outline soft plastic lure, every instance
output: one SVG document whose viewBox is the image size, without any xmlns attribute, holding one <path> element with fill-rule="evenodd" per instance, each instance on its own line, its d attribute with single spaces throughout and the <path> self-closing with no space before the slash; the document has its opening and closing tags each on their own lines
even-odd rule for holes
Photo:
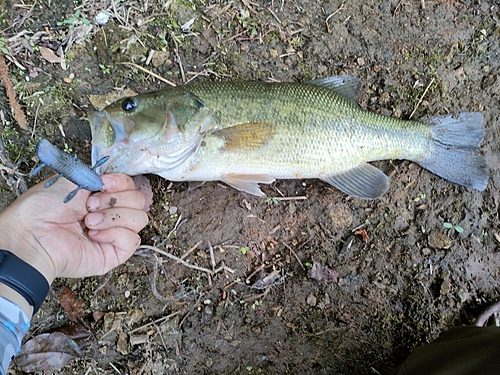
<svg viewBox="0 0 500 375">
<path fill-rule="evenodd" d="M 89 167 L 79 159 L 76 155 L 72 155 L 64 152 L 52 144 L 47 139 L 42 139 L 38 144 L 36 148 L 41 164 L 34 169 L 30 174 L 30 178 L 37 174 L 45 166 L 49 167 L 59 174 L 59 175 L 48 181 L 45 185 L 46 188 L 54 184 L 60 177 L 64 177 L 79 187 L 73 191 L 64 199 L 64 204 L 72 199 L 79 190 L 83 189 L 91 191 L 98 191 L 102 189 L 103 183 L 100 177 L 94 170 L 107 161 L 108 155 L 97 161 L 93 168 Z"/>
</svg>

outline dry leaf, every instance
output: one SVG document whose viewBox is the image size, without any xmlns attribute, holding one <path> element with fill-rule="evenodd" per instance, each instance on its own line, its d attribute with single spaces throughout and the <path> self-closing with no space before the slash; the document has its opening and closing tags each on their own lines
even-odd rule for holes
<svg viewBox="0 0 500 375">
<path fill-rule="evenodd" d="M 98 322 L 105 314 L 104 312 L 100 311 L 95 311 L 97 312 L 93 312 L 92 314 L 94 321 L 94 322 Z"/>
<path fill-rule="evenodd" d="M 15 357 L 14 362 L 22 372 L 29 372 L 42 371 L 46 373 L 53 373 L 66 365 L 73 359 L 80 356 L 82 354 L 77 344 L 67 336 L 60 332 L 42 334 L 27 342 L 21 349 L 18 355 Z"/>
<path fill-rule="evenodd" d="M 75 325 L 76 324 L 70 324 L 57 328 L 57 332 L 59 332 L 63 333 L 73 340 L 78 344 L 83 340 L 87 339 L 90 335 L 90 334 L 89 330 L 85 327 L 79 324 Z"/>
<path fill-rule="evenodd" d="M 48 48 L 42 46 L 38 46 L 41 56 L 46 60 L 51 63 L 61 63 L 61 58 L 54 53 L 54 51 Z"/>
<path fill-rule="evenodd" d="M 280 281 L 282 281 L 279 270 L 275 270 L 270 273 L 269 274 L 265 272 L 264 271 L 260 273 L 259 278 L 252 286 L 254 288 L 262 289 L 266 288 L 271 285 L 280 283 Z"/>
<path fill-rule="evenodd" d="M 353 233 L 356 235 L 360 235 L 361 236 L 363 241 L 366 242 L 368 242 L 368 235 L 366 231 L 367 230 L 362 229 L 361 230 L 357 230 Z"/>
<path fill-rule="evenodd" d="M 75 322 L 81 322 L 81 319 L 84 315 L 83 307 L 85 304 L 85 302 L 80 300 L 75 293 L 70 290 L 69 288 L 65 287 L 62 291 L 60 295 L 60 303 L 61 305 L 67 313 L 70 319 Z"/>
<path fill-rule="evenodd" d="M 313 266 L 309 272 L 309 277 L 323 282 L 337 282 L 338 278 L 338 273 L 314 261 L 313 262 Z"/>
</svg>

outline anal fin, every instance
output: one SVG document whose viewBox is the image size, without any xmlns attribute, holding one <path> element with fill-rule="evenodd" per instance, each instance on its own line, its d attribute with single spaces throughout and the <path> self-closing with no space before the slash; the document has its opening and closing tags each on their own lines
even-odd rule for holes
<svg viewBox="0 0 500 375">
<path fill-rule="evenodd" d="M 355 197 L 372 200 L 380 198 L 389 188 L 389 179 L 381 170 L 367 163 L 361 165 L 341 173 L 321 178 L 321 179 L 347 194 Z"/>
<path fill-rule="evenodd" d="M 275 181 L 275 179 L 268 175 L 247 175 L 229 174 L 225 175 L 222 181 L 228 185 L 238 190 L 243 191 L 256 196 L 266 196 L 261 190 L 258 184 L 260 183 L 269 184 Z"/>
</svg>

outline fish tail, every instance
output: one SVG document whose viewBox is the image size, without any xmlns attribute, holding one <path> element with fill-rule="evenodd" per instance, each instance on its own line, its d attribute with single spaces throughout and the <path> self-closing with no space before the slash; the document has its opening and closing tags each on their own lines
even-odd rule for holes
<svg viewBox="0 0 500 375">
<path fill-rule="evenodd" d="M 464 112 L 456 116 L 450 115 L 443 117 L 434 118 L 428 121 L 431 125 L 431 135 L 432 139 L 427 153 L 418 163 L 423 167 L 443 178 L 463 186 L 481 191 L 485 190 L 488 182 L 489 174 L 486 161 L 479 151 L 479 147 L 484 135 L 483 114 L 476 112 Z"/>
</svg>

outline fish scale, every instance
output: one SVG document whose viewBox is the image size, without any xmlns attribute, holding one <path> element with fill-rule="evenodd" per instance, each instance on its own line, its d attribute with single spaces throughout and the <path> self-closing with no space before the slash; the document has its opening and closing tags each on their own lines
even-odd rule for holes
<svg viewBox="0 0 500 375">
<path fill-rule="evenodd" d="M 401 121 L 362 111 L 353 103 L 329 90 L 311 85 L 295 84 L 276 85 L 271 87 L 256 83 L 246 83 L 240 88 L 237 81 L 216 85 L 212 83 L 199 84 L 192 87 L 190 91 L 202 99 L 206 105 L 220 115 L 221 126 L 225 128 L 252 121 L 274 122 L 280 130 L 279 135 L 269 147 L 256 150 L 249 150 L 245 153 L 234 152 L 224 160 L 218 155 L 209 151 L 200 153 L 200 162 L 199 169 L 203 170 L 207 165 L 216 164 L 214 158 L 218 159 L 217 165 L 220 170 L 227 168 L 229 163 L 241 165 L 234 173 L 262 174 L 270 167 L 277 178 L 287 178 L 287 175 L 298 169 L 303 170 L 302 177 L 313 178 L 320 174 L 330 174 L 354 167 L 362 160 L 367 161 L 384 159 L 411 158 L 415 159 L 421 155 L 428 138 L 428 126 L 418 122 Z M 245 111 L 233 107 L 233 103 L 242 103 L 252 101 L 253 105 Z M 292 97 L 293 101 L 283 104 L 280 97 Z M 217 147 L 219 140 L 211 138 L 213 147 Z M 327 111 L 328 106 L 336 106 L 336 112 Z M 358 150 L 355 155 L 350 151 L 354 148 Z M 410 142 L 411 134 L 417 142 Z M 266 162 L 265 166 L 261 165 L 263 157 Z M 355 115 L 360 111 L 364 117 Z M 232 99 L 224 101 L 225 96 Z M 411 147 L 417 143 L 418 147 Z"/>
<path fill-rule="evenodd" d="M 93 160 L 108 154 L 110 159 L 100 167 L 105 172 L 120 172 L 132 174 L 154 173 L 173 181 L 222 181 L 240 190 L 256 195 L 263 195 L 258 184 L 272 182 L 276 179 L 319 178 L 353 196 L 368 199 L 377 199 L 389 189 L 388 176 L 367 162 L 386 159 L 406 159 L 414 161 L 437 175 L 464 186 L 480 190 L 485 190 L 489 175 L 485 161 L 478 150 L 484 134 L 482 115 L 473 111 L 431 119 L 427 122 L 400 120 L 361 110 L 353 101 L 361 83 L 353 76 L 337 76 L 303 83 L 227 82 L 204 82 L 171 88 L 123 99 L 89 116 L 93 135 Z"/>
</svg>

